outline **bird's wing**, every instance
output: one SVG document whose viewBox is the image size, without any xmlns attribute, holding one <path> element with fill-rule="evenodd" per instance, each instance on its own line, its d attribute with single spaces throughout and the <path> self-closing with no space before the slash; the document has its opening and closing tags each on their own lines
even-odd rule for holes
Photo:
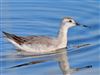
<svg viewBox="0 0 100 75">
<path fill-rule="evenodd" d="M 15 42 L 20 45 L 23 44 L 42 44 L 51 45 L 52 43 L 52 38 L 45 36 L 33 36 L 35 35 L 31 36 L 23 37 L 12 34 L 6 32 L 2 32 L 5 34 L 5 37 Z"/>
<path fill-rule="evenodd" d="M 45 36 L 27 36 L 29 37 L 25 37 L 28 41 L 25 42 L 25 44 L 38 44 L 45 45 L 49 46 L 53 44 L 52 40 L 54 40 L 52 38 Z"/>
</svg>

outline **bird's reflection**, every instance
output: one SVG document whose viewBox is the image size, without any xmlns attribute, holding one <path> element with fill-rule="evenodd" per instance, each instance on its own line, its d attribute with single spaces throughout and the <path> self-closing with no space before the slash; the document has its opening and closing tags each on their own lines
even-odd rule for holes
<svg viewBox="0 0 100 75">
<path fill-rule="evenodd" d="M 29 62 L 28 62 L 21 64 L 10 67 L 7 69 L 12 69 L 26 66 L 31 65 L 35 64 L 33 65 L 37 64 L 50 61 L 53 60 L 58 62 L 59 66 L 62 71 L 63 75 L 71 75 L 69 74 L 77 71 L 78 71 L 82 69 L 84 69 L 92 67 L 91 65 L 79 68 L 71 68 L 68 61 L 68 56 L 66 51 L 68 51 L 68 47 L 67 49 L 65 48 L 61 49 L 60 49 L 53 52 L 47 54 L 37 55 L 32 55 L 32 53 L 20 52 L 18 50 L 17 56 L 19 56 L 21 58 L 31 58 L 29 57 L 34 58 L 45 58 L 43 59 L 38 60 L 34 61 L 36 60 Z M 76 46 L 76 48 L 79 48 L 84 47 L 89 45 L 91 44 L 83 44 L 85 45 Z"/>
</svg>

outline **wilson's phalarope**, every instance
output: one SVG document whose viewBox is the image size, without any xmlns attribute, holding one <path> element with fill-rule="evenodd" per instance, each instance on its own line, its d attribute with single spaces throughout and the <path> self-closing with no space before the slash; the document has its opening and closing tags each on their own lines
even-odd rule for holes
<svg viewBox="0 0 100 75">
<path fill-rule="evenodd" d="M 81 25 L 74 21 L 73 19 L 69 17 L 66 17 L 62 20 L 58 36 L 54 38 L 49 37 L 45 36 L 28 36 L 24 37 L 20 36 L 16 36 L 16 35 L 5 32 L 2 33 L 4 33 L 6 38 L 7 38 L 7 40 L 13 44 L 19 49 L 23 51 L 30 52 L 36 54 L 42 54 L 49 53 L 53 51 L 54 51 L 67 47 L 67 35 L 66 37 L 69 28 L 79 25 L 77 26 Z M 70 75 L 68 71 L 69 69 L 69 64 L 67 59 L 69 59 L 65 56 L 67 55 L 65 51 L 62 55 L 61 53 L 61 56 L 60 56 L 58 61 L 60 66 L 62 70 L 64 75 Z M 83 25 L 83 27 L 88 27 L 84 25 Z"/>
<path fill-rule="evenodd" d="M 26 36 L 28 37 L 16 36 L 16 35 L 5 32 L 3 32 L 5 35 L 8 41 L 15 45 L 18 49 L 28 52 L 36 53 L 37 54 L 48 53 L 54 51 L 58 49 L 63 48 L 67 46 L 67 36 L 66 35 L 68 31 L 68 29 L 74 26 L 79 25 L 79 24 L 75 22 L 72 18 L 69 17 L 65 17 L 62 21 L 58 36 L 55 38 L 53 38 L 45 36 Z M 84 27 L 86 27 L 85 24 Z"/>
</svg>

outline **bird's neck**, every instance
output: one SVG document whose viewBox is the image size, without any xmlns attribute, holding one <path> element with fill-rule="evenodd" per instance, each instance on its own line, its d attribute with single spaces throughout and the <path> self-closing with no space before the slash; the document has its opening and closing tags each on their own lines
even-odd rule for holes
<svg viewBox="0 0 100 75">
<path fill-rule="evenodd" d="M 67 28 L 63 26 L 61 26 L 59 31 L 58 35 L 57 39 L 58 37 L 58 41 L 61 47 L 66 47 L 67 43 L 67 36 L 68 28 Z"/>
</svg>

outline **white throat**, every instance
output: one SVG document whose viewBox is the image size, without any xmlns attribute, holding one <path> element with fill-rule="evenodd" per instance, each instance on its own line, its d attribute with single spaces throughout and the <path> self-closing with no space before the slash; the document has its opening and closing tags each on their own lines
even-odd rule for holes
<svg viewBox="0 0 100 75">
<path fill-rule="evenodd" d="M 57 38 L 58 38 L 59 46 L 61 48 L 63 48 L 67 46 L 67 34 L 69 27 L 67 28 L 62 25 L 61 27 Z"/>
</svg>

